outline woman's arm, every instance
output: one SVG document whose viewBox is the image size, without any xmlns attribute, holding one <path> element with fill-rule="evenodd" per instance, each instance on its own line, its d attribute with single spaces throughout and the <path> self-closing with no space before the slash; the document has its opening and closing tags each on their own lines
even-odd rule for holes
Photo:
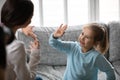
<svg viewBox="0 0 120 80">
<path fill-rule="evenodd" d="M 14 69 L 16 76 L 17 80 L 32 80 L 33 78 L 32 76 L 31 78 L 29 66 L 27 64 L 26 59 L 26 55 L 24 47 L 24 44 L 21 43 L 16 41 L 17 42 L 14 42 L 13 46 L 12 44 L 10 48 L 12 49 L 8 57 L 8 60 L 10 60 L 11 64 L 14 65 Z"/>
<path fill-rule="evenodd" d="M 34 79 L 36 75 L 34 74 L 36 74 L 36 70 L 35 70 L 37 66 L 38 65 L 40 60 L 39 61 L 40 58 L 39 53 L 40 55 L 40 51 L 38 49 L 34 48 L 30 51 L 32 52 L 30 55 L 30 60 L 28 64 L 27 65 L 26 59 L 26 55 L 25 51 L 24 44 L 19 41 L 16 41 L 15 44 L 11 45 L 10 49 L 12 49 L 11 52 L 12 53 L 9 57 L 9 58 L 11 62 L 11 64 L 15 65 L 14 66 L 14 70 L 16 74 L 16 78 L 19 80 L 34 80 Z M 37 45 L 39 44 L 35 43 L 33 44 L 37 44 Z"/>
<path fill-rule="evenodd" d="M 31 76 L 37 75 L 36 74 L 36 69 L 38 65 L 40 62 L 40 51 L 39 47 L 40 49 L 39 41 L 37 40 L 33 40 L 35 41 L 31 43 L 30 48 L 31 50 L 29 63 L 28 64 L 31 72 Z"/>
</svg>

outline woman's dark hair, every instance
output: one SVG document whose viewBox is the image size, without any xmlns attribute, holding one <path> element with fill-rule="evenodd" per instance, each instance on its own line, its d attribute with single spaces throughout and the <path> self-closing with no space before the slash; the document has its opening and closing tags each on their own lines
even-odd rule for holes
<svg viewBox="0 0 120 80">
<path fill-rule="evenodd" d="M 0 26 L 0 68 L 5 69 L 6 65 L 6 53 L 5 46 L 9 44 L 13 41 L 15 37 L 14 34 L 11 29 L 7 28 L 7 27 L 2 25 L 1 23 Z"/>
<path fill-rule="evenodd" d="M 5 34 L 1 26 L 0 29 L 0 68 L 5 69 L 6 65 L 6 56 L 5 43 Z"/>
<path fill-rule="evenodd" d="M 30 1 L 32 0 L 6 0 L 6 1 L 3 6 L 2 8 L 1 15 L 1 22 L 6 26 L 12 28 L 10 27 L 19 26 L 25 24 L 31 17 L 32 19 L 34 8 L 34 6 L 32 2 Z"/>
</svg>

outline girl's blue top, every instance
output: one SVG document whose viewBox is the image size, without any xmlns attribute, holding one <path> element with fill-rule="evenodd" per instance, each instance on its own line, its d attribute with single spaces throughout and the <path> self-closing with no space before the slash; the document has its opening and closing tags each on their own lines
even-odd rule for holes
<svg viewBox="0 0 120 80">
<path fill-rule="evenodd" d="M 54 40 L 53 35 L 52 33 L 49 39 L 49 44 L 56 49 L 63 52 L 63 53 L 67 55 L 67 64 L 63 79 L 64 80 L 98 80 L 98 70 L 99 70 L 106 73 L 106 80 L 115 80 L 114 68 L 112 66 L 104 56 L 99 53 L 99 52 L 94 49 L 94 48 L 85 53 L 82 52 L 81 47 L 79 42 L 67 41 L 63 41 L 60 39 L 55 39 Z"/>
</svg>

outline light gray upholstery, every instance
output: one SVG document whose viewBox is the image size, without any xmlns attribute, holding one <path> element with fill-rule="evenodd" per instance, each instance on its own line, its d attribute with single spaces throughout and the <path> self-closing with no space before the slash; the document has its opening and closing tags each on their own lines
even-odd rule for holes
<svg viewBox="0 0 120 80">
<path fill-rule="evenodd" d="M 110 55 L 109 60 L 112 62 L 120 59 L 120 23 L 116 22 L 112 22 L 110 23 L 109 24 L 109 41 L 110 45 L 109 52 L 109 57 Z"/>
<path fill-rule="evenodd" d="M 109 60 L 113 65 L 115 69 L 116 73 L 116 80 L 120 80 L 120 22 L 111 22 L 107 25 L 109 25 L 109 41 L 110 45 L 109 52 Z"/>
<path fill-rule="evenodd" d="M 50 77 L 48 80 L 61 80 L 61 76 L 59 79 L 58 76 L 64 73 L 64 70 L 62 69 L 63 72 L 62 73 L 58 73 L 60 72 L 55 68 L 55 65 L 59 66 L 60 69 L 60 65 L 67 65 L 66 64 L 66 55 L 62 53 L 57 51 L 51 47 L 50 47 L 48 43 L 48 39 L 50 35 L 56 28 L 54 27 L 35 27 L 33 31 L 34 31 L 36 35 L 37 35 L 41 45 L 40 52 L 41 50 L 41 56 L 42 56 L 40 61 L 42 65 L 43 64 L 46 64 L 42 66 L 50 65 L 50 67 L 47 66 L 48 70 L 44 71 L 42 70 L 41 71 L 41 75 L 45 77 L 45 76 Z M 120 80 L 120 22 L 112 22 L 108 23 L 109 39 L 110 46 L 107 54 L 107 59 L 111 62 L 115 69 L 116 74 L 116 78 L 118 78 L 115 80 Z M 64 37 L 63 35 L 62 39 L 67 40 L 69 40 L 76 41 L 78 37 L 81 32 L 81 27 L 80 25 L 78 26 L 74 26 L 68 27 L 67 32 L 66 30 Z M 31 38 L 24 35 L 23 33 L 19 32 L 18 31 L 18 36 L 19 40 L 21 40 L 25 42 L 26 49 L 27 47 L 28 49 L 28 43 L 32 40 Z M 99 79 L 97 80 L 105 80 L 105 76 L 104 74 L 100 72 L 99 75 Z M 50 76 L 54 77 L 54 79 L 49 79 L 51 78 Z M 48 71 L 51 73 L 51 74 L 48 74 Z M 53 72 L 50 71 L 52 69 Z M 57 74 L 52 74 L 54 73 L 55 73 Z M 65 66 L 64 67 L 65 70 Z M 43 68 L 39 68 L 41 69 Z"/>
<path fill-rule="evenodd" d="M 66 65 L 66 55 L 54 49 L 50 46 L 48 42 L 50 34 L 57 28 L 55 27 L 35 27 L 33 30 L 34 32 L 37 36 L 40 42 L 40 44 L 41 48 L 40 46 L 41 56 L 42 56 L 40 62 L 41 62 L 40 64 L 55 65 Z M 62 39 L 67 40 L 69 40 L 76 41 L 81 31 L 81 26 L 71 26 L 70 28 L 69 26 L 63 37 L 62 38 Z M 19 32 L 18 33 L 18 39 L 24 42 L 25 43 L 25 47 L 28 49 L 29 48 L 29 44 L 32 39 L 32 38 L 29 37 L 24 35 L 23 33 Z"/>
</svg>

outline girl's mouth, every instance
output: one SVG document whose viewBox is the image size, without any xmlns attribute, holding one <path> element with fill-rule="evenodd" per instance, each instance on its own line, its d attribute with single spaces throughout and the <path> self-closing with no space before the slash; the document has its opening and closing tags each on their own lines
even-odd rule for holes
<svg viewBox="0 0 120 80">
<path fill-rule="evenodd" d="M 86 44 L 82 41 L 80 41 L 80 44 L 82 45 Z"/>
</svg>

